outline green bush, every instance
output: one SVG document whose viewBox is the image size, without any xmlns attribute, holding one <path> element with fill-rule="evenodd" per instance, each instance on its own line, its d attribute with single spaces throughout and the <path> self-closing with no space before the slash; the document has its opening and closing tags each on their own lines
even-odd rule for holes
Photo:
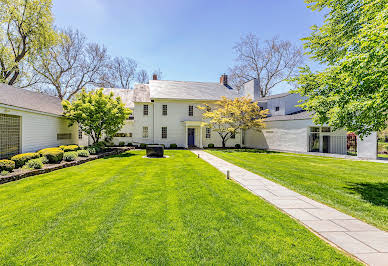
<svg viewBox="0 0 388 266">
<path fill-rule="evenodd" d="M 97 154 L 97 152 L 95 148 L 94 147 L 91 147 L 87 148 L 87 151 L 90 152 L 88 153 L 93 155 Z"/>
<path fill-rule="evenodd" d="M 74 151 L 70 151 L 72 152 L 66 152 L 63 154 L 63 158 L 64 160 L 69 162 L 70 161 L 75 161 L 78 156 L 78 153 Z"/>
<path fill-rule="evenodd" d="M 0 172 L 3 171 L 12 172 L 15 167 L 15 162 L 11 160 L 0 160 Z"/>
<path fill-rule="evenodd" d="M 133 144 L 131 143 L 127 143 L 128 148 L 129 147 L 133 146 Z"/>
<path fill-rule="evenodd" d="M 208 146 L 208 148 L 214 148 L 216 146 L 212 143 L 209 143 Z"/>
<path fill-rule="evenodd" d="M 35 159 L 32 159 L 28 161 L 25 165 L 26 168 L 33 169 L 41 169 L 43 168 L 43 164 L 41 159 L 39 158 Z"/>
<path fill-rule="evenodd" d="M 49 163 L 49 160 L 44 156 L 41 157 L 37 159 L 40 159 L 43 164 L 45 164 Z"/>
<path fill-rule="evenodd" d="M 90 155 L 90 153 L 86 150 L 80 150 L 78 151 L 77 152 L 79 157 L 89 157 Z"/>
<path fill-rule="evenodd" d="M 79 150 L 80 147 L 77 145 L 63 145 L 58 148 L 61 148 L 64 152 L 75 151 Z"/>
<path fill-rule="evenodd" d="M 236 144 L 235 147 L 236 149 L 240 149 L 241 147 L 241 145 L 240 144 Z"/>
<path fill-rule="evenodd" d="M 41 156 L 45 156 L 48 160 L 49 163 L 57 163 L 61 162 L 63 158 L 64 152 L 62 149 L 58 148 L 45 148 L 47 149 L 43 149 L 38 152 Z"/>
<path fill-rule="evenodd" d="M 121 147 L 125 146 L 125 142 L 124 141 L 120 141 L 119 144 L 120 148 Z"/>
<path fill-rule="evenodd" d="M 1 171 L 0 174 L 1 176 L 5 176 L 5 175 L 9 174 L 9 172 L 5 170 Z"/>
<path fill-rule="evenodd" d="M 145 149 L 147 145 L 145 143 L 141 143 L 140 145 L 140 149 Z"/>
<path fill-rule="evenodd" d="M 170 149 L 176 149 L 177 148 L 177 144 L 170 144 Z"/>
<path fill-rule="evenodd" d="M 12 157 L 11 156 L 11 160 L 15 162 L 15 167 L 18 168 L 22 167 L 28 161 L 32 159 L 35 159 L 40 157 L 41 156 L 37 153 L 25 153 L 23 154 L 19 154 Z"/>
</svg>

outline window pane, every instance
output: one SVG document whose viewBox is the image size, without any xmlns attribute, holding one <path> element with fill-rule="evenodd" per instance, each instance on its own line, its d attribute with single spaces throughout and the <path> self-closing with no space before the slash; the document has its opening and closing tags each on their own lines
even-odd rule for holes
<svg viewBox="0 0 388 266">
<path fill-rule="evenodd" d="M 331 132 L 331 128 L 329 127 L 322 127 L 322 132 Z"/>
<path fill-rule="evenodd" d="M 310 130 L 310 132 L 320 132 L 320 128 L 318 127 L 311 127 Z"/>
<path fill-rule="evenodd" d="M 193 106 L 191 105 L 189 105 L 189 112 L 188 110 L 189 116 L 193 116 Z"/>
<path fill-rule="evenodd" d="M 165 139 L 167 138 L 167 127 L 162 127 L 162 138 Z"/>
<path fill-rule="evenodd" d="M 148 115 L 148 105 L 144 105 L 143 108 L 143 115 Z"/>
<path fill-rule="evenodd" d="M 144 138 L 148 138 L 148 127 L 143 127 L 143 132 L 142 137 Z"/>
<path fill-rule="evenodd" d="M 163 105 L 162 108 L 162 115 L 166 116 L 167 114 L 167 105 Z"/>
<path fill-rule="evenodd" d="M 211 129 L 210 128 L 206 128 L 206 138 L 211 138 Z"/>
</svg>

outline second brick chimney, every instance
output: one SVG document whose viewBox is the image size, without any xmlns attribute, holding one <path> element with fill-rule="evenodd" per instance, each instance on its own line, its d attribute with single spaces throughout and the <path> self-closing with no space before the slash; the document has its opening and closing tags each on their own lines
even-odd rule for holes
<svg viewBox="0 0 388 266">
<path fill-rule="evenodd" d="M 157 74 L 153 74 L 153 80 L 158 80 Z"/>
<path fill-rule="evenodd" d="M 220 84 L 225 85 L 225 86 L 228 85 L 228 76 L 226 74 L 222 74 L 224 75 L 221 75 L 220 80 Z"/>
</svg>

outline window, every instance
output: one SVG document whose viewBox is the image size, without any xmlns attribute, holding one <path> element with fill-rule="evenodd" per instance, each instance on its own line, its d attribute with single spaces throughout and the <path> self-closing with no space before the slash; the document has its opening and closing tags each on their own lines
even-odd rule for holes
<svg viewBox="0 0 388 266">
<path fill-rule="evenodd" d="M 323 132 L 331 132 L 331 128 L 329 127 L 322 127 L 321 130 Z"/>
<path fill-rule="evenodd" d="M 0 114 L 0 159 L 10 157 L 19 153 L 20 151 L 20 134 L 21 122 L 19 116 L 8 115 L 4 114 Z"/>
<path fill-rule="evenodd" d="M 278 106 L 274 108 L 276 109 L 275 110 L 276 112 L 280 110 L 280 107 Z"/>
<path fill-rule="evenodd" d="M 191 105 L 189 105 L 188 110 L 188 114 L 189 116 L 193 116 L 193 106 Z"/>
<path fill-rule="evenodd" d="M 206 133 L 205 136 L 206 134 L 206 138 L 211 138 L 211 128 L 206 128 Z"/>
<path fill-rule="evenodd" d="M 167 105 L 163 105 L 162 108 L 162 114 L 163 116 L 167 116 Z"/>
<path fill-rule="evenodd" d="M 144 126 L 143 129 L 142 137 L 144 138 L 148 138 L 148 127 L 146 126 Z"/>
<path fill-rule="evenodd" d="M 79 128 L 78 131 L 78 139 L 80 139 L 81 140 L 83 136 L 82 130 Z"/>
<path fill-rule="evenodd" d="M 311 127 L 310 130 L 310 132 L 318 132 L 319 133 L 320 132 L 320 128 L 318 127 Z"/>
<path fill-rule="evenodd" d="M 233 139 L 235 139 L 236 136 L 235 133 L 231 133 L 231 134 L 230 138 Z"/>
<path fill-rule="evenodd" d="M 132 115 L 131 115 L 127 117 L 127 120 L 134 120 L 134 116 Z"/>
<path fill-rule="evenodd" d="M 66 140 L 71 139 L 71 133 L 61 133 L 57 134 L 57 140 Z"/>
<path fill-rule="evenodd" d="M 117 132 L 119 133 L 115 133 L 114 136 L 115 137 L 132 137 L 132 133 L 123 133 Z"/>
<path fill-rule="evenodd" d="M 162 139 L 166 139 L 167 137 L 167 127 L 162 127 Z"/>
<path fill-rule="evenodd" d="M 143 115 L 148 116 L 149 112 L 149 110 L 148 105 L 144 105 L 143 108 Z"/>
</svg>

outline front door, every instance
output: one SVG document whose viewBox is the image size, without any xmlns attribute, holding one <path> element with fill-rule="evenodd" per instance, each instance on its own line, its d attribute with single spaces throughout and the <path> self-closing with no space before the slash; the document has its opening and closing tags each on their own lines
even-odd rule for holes
<svg viewBox="0 0 388 266">
<path fill-rule="evenodd" d="M 193 147 L 195 143 L 195 129 L 193 128 L 188 128 L 188 145 L 189 147 Z"/>
<path fill-rule="evenodd" d="M 322 149 L 323 153 L 329 153 L 330 139 L 330 137 L 328 136 L 323 136 L 323 144 Z"/>
</svg>

